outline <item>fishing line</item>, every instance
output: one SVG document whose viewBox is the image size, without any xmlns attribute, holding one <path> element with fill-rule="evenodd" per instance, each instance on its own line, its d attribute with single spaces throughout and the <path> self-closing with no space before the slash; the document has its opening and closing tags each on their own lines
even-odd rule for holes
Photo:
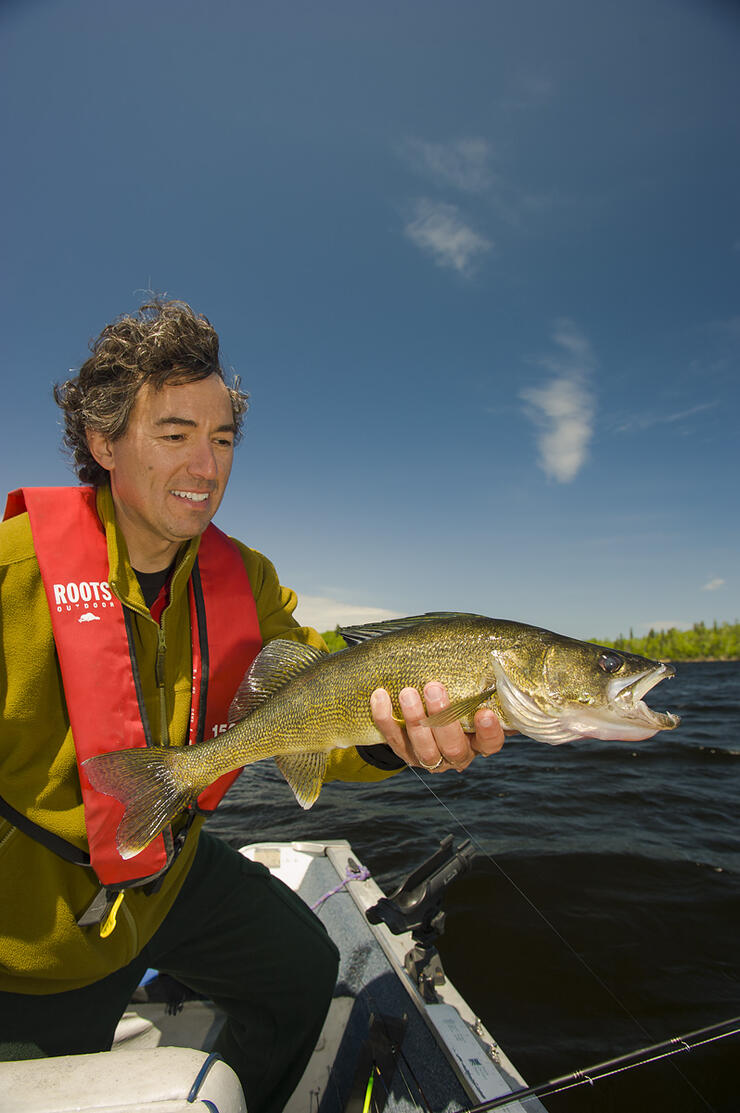
<svg viewBox="0 0 740 1113">
<path fill-rule="evenodd" d="M 566 948 L 612 999 L 623 1012 L 635 1025 L 645 1037 L 650 1038 L 650 1034 L 624 1003 L 561 933 L 536 904 L 509 875 L 496 859 L 486 851 L 475 836 L 449 806 L 434 790 L 428 782 L 414 766 L 407 766 L 471 841 L 485 859 L 490 862 Z M 672 1067 L 702 1102 L 709 1111 L 713 1108 L 674 1062 Z"/>
</svg>

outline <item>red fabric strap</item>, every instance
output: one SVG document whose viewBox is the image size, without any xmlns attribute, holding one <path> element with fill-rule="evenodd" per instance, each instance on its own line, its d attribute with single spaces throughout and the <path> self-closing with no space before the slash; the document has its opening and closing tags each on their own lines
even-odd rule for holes
<svg viewBox="0 0 740 1113">
<path fill-rule="evenodd" d="M 146 744 L 133 675 L 122 605 L 110 589 L 106 535 L 96 509 L 96 491 L 92 488 L 25 488 L 9 494 L 5 518 L 27 511 L 50 612 L 78 764 L 94 754 Z M 262 645 L 254 599 L 241 555 L 234 543 L 212 524 L 201 538 L 197 564 L 202 585 L 207 635 L 197 627 L 192 579 L 189 585 L 193 655 L 193 693 L 189 742 L 195 741 L 199 724 L 205 738 L 213 735 L 227 722 L 230 703 L 242 678 Z M 133 884 L 160 872 L 168 863 L 166 838 L 159 836 L 136 857 L 123 861 L 115 848 L 115 833 L 124 810 L 116 799 L 94 791 L 84 775 L 80 776 L 92 867 L 104 885 Z M 202 794 L 197 804 L 204 810 L 213 810 L 239 771 L 221 778 Z M 205 713 L 201 716 L 200 699 L 202 671 L 206 667 L 208 678 Z M 201 660 L 200 640 L 207 646 L 207 661 Z"/>
</svg>

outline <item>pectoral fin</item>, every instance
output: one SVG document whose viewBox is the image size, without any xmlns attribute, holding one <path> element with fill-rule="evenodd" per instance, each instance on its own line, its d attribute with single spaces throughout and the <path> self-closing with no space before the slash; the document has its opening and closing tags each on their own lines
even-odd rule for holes
<svg viewBox="0 0 740 1113">
<path fill-rule="evenodd" d="M 496 692 L 496 684 L 480 692 L 452 703 L 446 708 L 423 719 L 420 724 L 432 728 L 449 724 L 462 719 L 472 718 L 479 707 Z"/>
<path fill-rule="evenodd" d="M 324 780 L 328 759 L 326 752 L 310 752 L 291 755 L 283 755 L 275 757 L 275 761 L 282 774 L 290 786 L 299 804 L 305 809 L 309 809 L 317 800 Z"/>
</svg>

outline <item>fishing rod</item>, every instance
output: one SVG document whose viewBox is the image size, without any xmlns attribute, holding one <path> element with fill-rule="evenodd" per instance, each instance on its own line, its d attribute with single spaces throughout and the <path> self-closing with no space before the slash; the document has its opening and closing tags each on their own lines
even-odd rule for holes
<svg viewBox="0 0 740 1113">
<path fill-rule="evenodd" d="M 447 885 L 470 866 L 473 852 L 470 839 L 454 852 L 452 835 L 447 835 L 434 855 L 414 871 L 388 899 L 384 897 L 364 912 L 370 924 L 383 922 L 395 935 L 411 930 L 418 945 L 407 954 L 404 966 L 426 1001 L 439 1000 L 433 988 L 435 980 L 426 976 L 426 964 L 419 970 L 415 962 L 409 963 L 423 941 L 436 956 L 436 950 L 431 944 L 432 938 L 443 930 L 444 914 L 441 909 L 441 899 Z M 591 1085 L 600 1080 L 740 1034 L 740 1015 L 724 1021 L 641 1047 L 634 1051 L 584 1067 L 532 1087 L 526 1086 L 454 1113 L 483 1113 L 531 1098 L 547 1097 L 587 1083 Z M 344 1113 L 366 1113 L 383 1108 L 385 1101 L 376 1103 L 374 1089 L 379 1080 L 388 1097 L 388 1085 L 397 1067 L 414 1105 L 418 1108 L 401 1065 L 408 1067 L 427 1113 L 431 1113 L 431 1107 L 403 1051 L 403 1025 L 393 1033 L 388 1030 L 388 1024 L 398 1025 L 397 1019 L 386 1017 L 366 1002 L 370 1029 L 368 1053 L 358 1068 L 352 1095 Z M 709 1111 L 713 1108 L 691 1082 L 671 1064 L 685 1083 Z M 647 1035 L 641 1024 L 636 1024 Z"/>
<path fill-rule="evenodd" d="M 497 859 L 487 852 L 466 824 L 460 819 L 449 805 L 437 794 L 428 781 L 415 767 L 409 766 L 411 771 L 442 808 L 447 812 L 457 825 L 467 836 L 482 855 L 513 888 L 561 942 L 571 954 L 608 995 L 644 1036 L 648 1037 L 649 1033 L 639 1020 L 614 991 L 596 972 L 585 959 L 570 943 L 538 906 L 504 869 Z M 675 1063 L 671 1065 L 676 1073 L 691 1090 L 708 1110 L 712 1108 L 693 1084 Z"/>
<path fill-rule="evenodd" d="M 463 1109 L 458 1109 L 453 1113 L 484 1113 L 532 1098 L 548 1097 L 582 1085 L 593 1084 L 606 1078 L 665 1059 L 683 1052 L 691 1052 L 702 1046 L 740 1034 L 740 1015 L 709 1026 L 703 1027 L 569 1073 L 531 1087 L 524 1087 Z M 371 1108 L 379 1108 L 373 1104 L 373 1090 L 376 1077 L 382 1083 L 386 1099 L 390 1094 L 387 1082 L 377 1064 L 373 1060 L 367 1081 L 361 1113 L 370 1113 Z M 422 1101 L 425 1113 L 431 1113 L 431 1107 L 400 1045 L 395 1043 L 393 1050 L 410 1072 Z M 419 1108 L 400 1064 L 396 1062 L 413 1107 Z M 372 1014 L 366 1004 L 371 1022 L 385 1024 L 388 1018 Z M 357 1104 L 357 1113 L 361 1110 Z"/>
<path fill-rule="evenodd" d="M 714 1025 L 694 1030 L 620 1056 L 578 1070 L 532 1087 L 526 1087 L 494 1098 L 454 1113 L 485 1113 L 531 1097 L 546 1097 L 574 1087 L 599 1081 L 607 1077 L 685 1052 L 690 1052 L 703 1045 L 740 1034 L 740 1015 Z"/>
</svg>

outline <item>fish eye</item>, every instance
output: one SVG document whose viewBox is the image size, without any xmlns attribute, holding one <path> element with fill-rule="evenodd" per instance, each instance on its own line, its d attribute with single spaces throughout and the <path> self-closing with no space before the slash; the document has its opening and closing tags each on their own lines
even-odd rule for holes
<svg viewBox="0 0 740 1113">
<path fill-rule="evenodd" d="M 601 669 L 608 674 L 612 674 L 618 672 L 623 666 L 625 662 L 623 657 L 615 652 L 605 652 L 598 657 L 598 664 Z"/>
</svg>

